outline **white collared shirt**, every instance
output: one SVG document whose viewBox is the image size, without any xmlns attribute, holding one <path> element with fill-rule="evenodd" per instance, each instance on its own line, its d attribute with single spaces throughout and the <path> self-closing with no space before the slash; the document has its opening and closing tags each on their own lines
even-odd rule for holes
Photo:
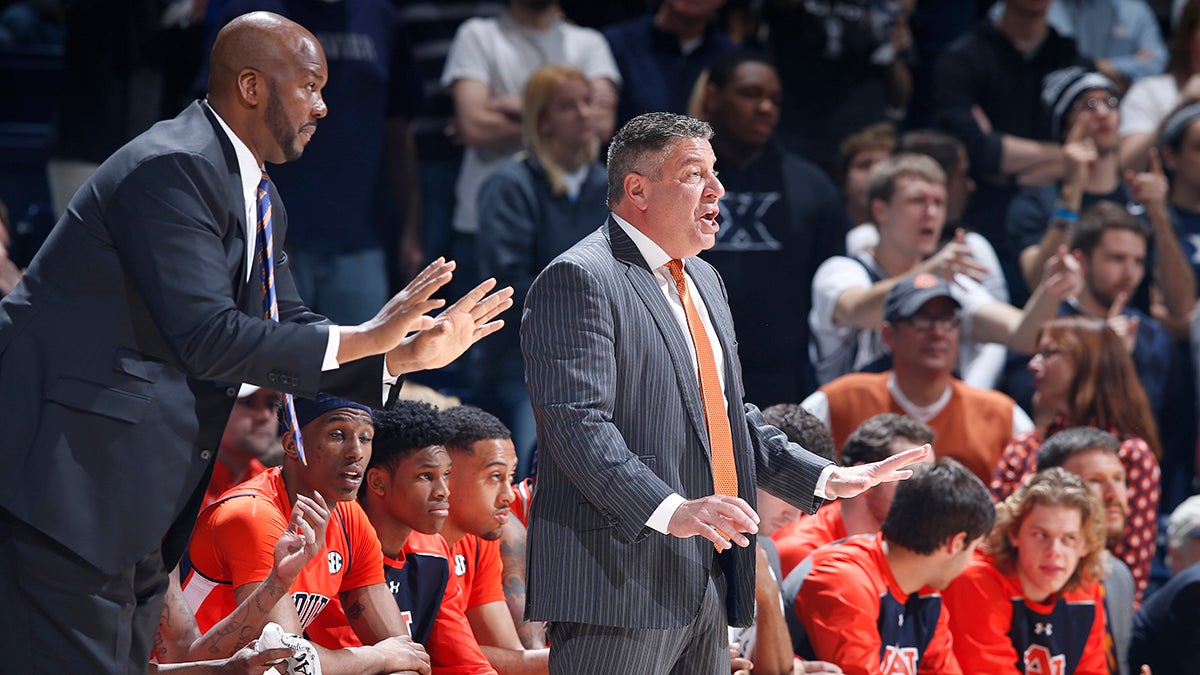
<svg viewBox="0 0 1200 675">
<path fill-rule="evenodd" d="M 243 189 L 246 232 L 246 281 L 248 282 L 255 270 L 254 259 L 257 242 L 257 191 L 264 169 L 259 165 L 250 149 L 232 130 L 216 111 L 205 100 L 204 105 L 211 111 L 230 141 L 234 148 Z M 340 346 L 340 333 L 337 326 L 329 326 L 327 344 L 322 364 L 322 372 L 338 369 L 337 353 Z M 394 384 L 398 378 L 391 378 L 384 368 L 385 384 Z"/>
<path fill-rule="evenodd" d="M 666 265 L 672 259 L 658 244 L 627 221 L 614 213 L 611 217 L 634 243 L 653 274 L 660 290 L 664 295 L 681 330 L 697 373 L 697 386 L 699 382 L 699 367 L 684 307 L 673 277 Z M 728 411 L 728 401 L 725 390 L 724 354 L 703 299 L 689 273 L 684 259 L 684 270 L 689 292 L 711 344 L 721 386 L 723 401 Z M 679 506 L 687 500 L 677 493 L 673 493 L 664 499 L 647 520 L 646 525 L 664 534 L 669 534 L 670 519 Z M 824 488 L 833 469 L 831 464 L 825 468 L 818 479 L 815 495 L 826 499 Z"/>
</svg>

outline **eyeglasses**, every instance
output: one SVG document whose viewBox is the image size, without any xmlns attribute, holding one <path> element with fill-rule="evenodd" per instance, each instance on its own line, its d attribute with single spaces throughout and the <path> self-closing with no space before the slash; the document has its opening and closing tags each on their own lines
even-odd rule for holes
<svg viewBox="0 0 1200 675">
<path fill-rule="evenodd" d="M 905 323 L 911 326 L 918 331 L 925 332 L 931 330 L 936 326 L 945 333 L 956 329 L 960 326 L 961 320 L 960 316 L 957 314 L 932 316 L 934 315 L 917 314 L 902 320 Z"/>
<path fill-rule="evenodd" d="M 1039 349 L 1032 354 L 1032 357 L 1040 357 L 1044 360 L 1048 360 L 1053 357 L 1062 353 L 1058 348 L 1046 348 L 1044 349 Z"/>
<path fill-rule="evenodd" d="M 1074 107 L 1078 111 L 1088 110 L 1089 111 L 1096 111 L 1102 106 L 1111 111 L 1115 111 L 1119 109 L 1120 99 L 1114 95 L 1109 97 L 1090 97 L 1084 100 L 1077 102 Z"/>
</svg>

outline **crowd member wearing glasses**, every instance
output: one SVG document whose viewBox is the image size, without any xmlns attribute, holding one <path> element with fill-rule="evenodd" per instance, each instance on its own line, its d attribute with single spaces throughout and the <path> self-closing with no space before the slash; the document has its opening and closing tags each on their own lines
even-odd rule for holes
<svg viewBox="0 0 1200 675">
<path fill-rule="evenodd" d="M 1151 407 L 1120 336 L 1101 319 L 1075 316 L 1058 318 L 1045 325 L 1029 367 L 1033 375 L 1038 403 L 1052 411 L 1055 417 L 1048 429 L 1031 431 L 1014 438 L 1001 455 L 990 486 L 996 499 L 1005 498 L 1037 470 L 1038 454 L 1046 438 L 1068 427 L 1093 426 L 1110 432 L 1122 442 L 1118 453 L 1125 471 L 1129 505 L 1128 526 L 1120 540 L 1112 542 L 1110 550 L 1128 565 L 1134 577 L 1138 599 L 1148 584 L 1155 544 L 1160 496 L 1159 439 Z"/>
<path fill-rule="evenodd" d="M 930 426 L 936 435 L 935 455 L 953 457 L 986 482 L 1001 452 L 1012 438 L 1033 428 L 1032 420 L 1010 398 L 996 391 L 971 387 L 952 375 L 958 351 L 962 305 L 955 297 L 950 283 L 931 273 L 923 272 L 902 279 L 885 295 L 881 336 L 893 356 L 892 369 L 882 373 L 851 373 L 825 384 L 801 404 L 830 427 L 837 447 L 842 447 L 850 433 L 869 417 L 886 412 L 906 414 Z"/>
<path fill-rule="evenodd" d="M 1070 240 L 1081 213 L 1102 200 L 1116 202 L 1139 214 L 1144 212 L 1153 228 L 1154 260 L 1165 272 L 1156 280 L 1163 296 L 1166 313 L 1180 317 L 1189 316 L 1196 296 L 1178 239 L 1172 231 L 1170 218 L 1165 209 L 1166 183 L 1156 152 L 1150 160 L 1150 170 L 1144 173 L 1122 172 L 1118 159 L 1120 112 L 1116 85 L 1104 75 L 1075 66 L 1051 72 L 1044 80 L 1042 98 L 1055 137 L 1062 140 L 1065 168 L 1061 182 L 1024 191 L 1013 200 L 1005 223 L 1011 249 L 1018 252 L 1022 278 L 1030 289 L 1039 283 L 1045 261 Z M 1135 286 L 1129 303 L 1145 312 L 1150 312 L 1149 279 Z M 1016 299 L 1022 294 L 1011 288 Z"/>
</svg>

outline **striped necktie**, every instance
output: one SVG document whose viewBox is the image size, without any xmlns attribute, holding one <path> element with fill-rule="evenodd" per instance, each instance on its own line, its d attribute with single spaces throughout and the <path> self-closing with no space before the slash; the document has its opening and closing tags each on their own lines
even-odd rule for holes
<svg viewBox="0 0 1200 675">
<path fill-rule="evenodd" d="M 264 171 L 257 189 L 257 223 L 256 232 L 258 264 L 262 286 L 262 306 L 264 318 L 278 322 L 279 314 L 275 287 L 273 245 L 272 216 L 271 200 L 269 194 L 269 177 Z M 294 404 L 294 396 L 286 392 L 282 398 L 288 426 L 291 430 L 300 460 L 303 464 L 307 465 L 302 439 Z"/>
<path fill-rule="evenodd" d="M 710 451 L 715 493 L 738 497 L 738 480 L 734 458 L 732 433 L 725 405 L 714 354 L 708 334 L 702 322 L 687 285 L 682 260 L 668 261 L 667 266 L 674 280 L 684 308 L 687 323 L 697 358 L 699 385 L 710 443 Z"/>
</svg>

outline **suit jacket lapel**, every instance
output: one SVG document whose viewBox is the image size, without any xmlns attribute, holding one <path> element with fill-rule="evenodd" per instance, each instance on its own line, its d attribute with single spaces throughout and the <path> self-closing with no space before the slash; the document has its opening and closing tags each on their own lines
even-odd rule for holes
<svg viewBox="0 0 1200 675">
<path fill-rule="evenodd" d="M 607 232 L 614 257 L 627 265 L 625 276 L 646 308 L 666 345 L 688 415 L 693 427 L 705 450 L 709 452 L 709 438 L 703 411 L 695 365 L 686 341 L 691 338 L 682 333 L 674 315 L 659 287 L 653 273 L 648 267 L 636 245 L 611 217 L 607 224 Z"/>
<path fill-rule="evenodd" d="M 257 285 L 247 283 L 246 256 L 246 247 L 255 245 L 247 240 L 247 228 L 244 204 L 245 200 L 236 153 L 231 142 L 207 105 L 196 103 L 203 111 L 205 120 L 209 123 L 221 149 L 229 173 L 225 181 L 226 203 L 233 205 L 243 205 L 242 208 L 231 208 L 237 225 L 224 237 L 227 265 L 234 275 L 231 279 L 235 304 L 244 311 L 255 315 L 261 311 L 260 302 L 261 298 L 256 298 L 253 293 L 247 293 L 248 289 Z"/>
</svg>

